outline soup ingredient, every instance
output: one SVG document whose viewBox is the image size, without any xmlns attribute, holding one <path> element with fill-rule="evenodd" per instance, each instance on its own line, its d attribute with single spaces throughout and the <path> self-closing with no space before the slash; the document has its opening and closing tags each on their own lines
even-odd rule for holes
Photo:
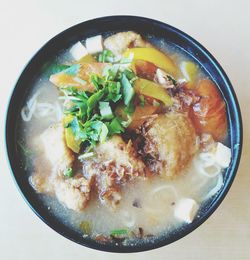
<svg viewBox="0 0 250 260">
<path fill-rule="evenodd" d="M 165 54 L 158 50 L 154 48 L 132 48 L 126 50 L 123 55 L 125 57 L 129 57 L 131 54 L 135 61 L 138 60 L 144 60 L 152 63 L 158 67 L 161 68 L 168 73 L 173 76 L 177 75 L 178 69 L 177 67 L 171 59 Z"/>
<path fill-rule="evenodd" d="M 93 84 L 91 80 L 91 75 L 93 74 L 102 75 L 102 72 L 104 68 L 107 64 L 95 62 L 90 63 L 82 62 L 83 63 L 78 63 L 74 64 L 65 70 L 64 70 L 59 73 L 54 74 L 50 76 L 50 81 L 55 85 L 60 88 L 65 88 L 74 87 L 81 90 L 93 92 L 95 90 L 95 86 Z"/>
<path fill-rule="evenodd" d="M 138 78 L 135 82 L 134 88 L 135 92 L 139 95 L 144 95 L 142 96 L 150 97 L 154 99 L 156 99 L 162 102 L 167 106 L 171 106 L 173 103 L 172 99 L 171 98 L 165 90 L 158 84 L 148 80 L 140 78 Z"/>
<path fill-rule="evenodd" d="M 188 164 L 197 150 L 196 143 L 196 136 L 194 127 L 188 117 L 180 113 L 169 113 L 164 115 L 160 115 L 147 125 L 146 125 L 142 131 L 144 138 L 142 152 L 145 163 L 152 172 L 159 174 L 164 177 L 171 178 L 177 176 Z"/>
<path fill-rule="evenodd" d="M 229 166 L 231 159 L 231 149 L 219 142 L 218 142 L 216 147 L 215 156 L 215 161 L 223 168 L 227 168 Z"/>
<path fill-rule="evenodd" d="M 197 73 L 198 71 L 197 64 L 196 66 L 193 62 L 187 61 L 182 61 L 180 65 L 180 68 L 183 75 L 188 82 L 186 85 L 186 87 L 191 88 L 191 89 L 194 88 L 197 77 Z"/>
<path fill-rule="evenodd" d="M 153 81 L 157 70 L 157 65 L 156 67 L 153 63 L 143 60 L 139 60 L 139 59 L 134 61 L 134 65 L 136 73 L 137 76 L 143 78 Z"/>
<path fill-rule="evenodd" d="M 195 217 L 199 208 L 199 207 L 196 201 L 190 198 L 181 198 L 176 204 L 174 213 L 176 218 L 177 218 L 188 223 L 191 223 Z"/>
<path fill-rule="evenodd" d="M 70 148 L 73 152 L 78 153 L 79 153 L 80 150 L 81 140 L 75 138 L 75 136 L 71 128 L 69 127 L 65 127 L 65 140 L 68 148 Z M 71 115 L 67 115 L 66 117 L 65 115 L 63 122 L 64 122 L 64 126 L 66 126 L 71 123 L 74 119 L 75 118 Z"/>
<path fill-rule="evenodd" d="M 122 185 L 129 181 L 145 176 L 145 166 L 143 162 L 139 159 L 135 150 L 132 145 L 131 141 L 125 143 L 119 135 L 115 135 L 104 143 L 98 144 L 94 150 L 95 156 L 86 160 L 83 160 L 83 168 L 84 174 L 86 178 L 90 178 L 94 177 L 98 188 L 99 195 L 103 202 L 111 208 L 115 208 L 119 203 L 121 199 L 121 195 L 120 190 Z"/>
<path fill-rule="evenodd" d="M 110 236 L 117 238 L 117 237 L 119 238 L 123 237 L 127 237 L 129 234 L 128 230 L 126 229 L 119 229 L 111 231 Z"/>
<path fill-rule="evenodd" d="M 131 122 L 128 126 L 129 129 L 134 129 L 134 130 L 141 126 L 149 117 L 156 113 L 158 107 L 150 105 L 144 105 L 143 107 L 139 106 L 137 106 L 134 112 L 131 117 Z"/>
<path fill-rule="evenodd" d="M 103 40 L 101 35 L 96 35 L 98 36 L 94 36 L 86 39 L 86 46 L 88 53 L 93 54 L 98 53 L 103 51 Z"/>
<path fill-rule="evenodd" d="M 177 82 L 173 79 L 175 78 L 173 78 L 164 71 L 158 68 L 156 71 L 156 76 L 155 74 L 156 79 L 160 85 L 161 84 L 165 89 L 174 88 L 177 84 Z"/>
<path fill-rule="evenodd" d="M 84 57 L 88 55 L 88 52 L 84 45 L 79 41 L 73 45 L 70 49 L 69 51 L 72 56 L 75 60 L 79 60 Z"/>
<path fill-rule="evenodd" d="M 117 71 L 114 75 L 112 70 L 105 73 L 107 75 L 102 77 L 92 74 L 91 80 L 96 89 L 93 93 L 87 93 L 76 88 L 68 88 L 62 89 L 65 95 L 66 100 L 71 102 L 64 112 L 67 116 L 65 127 L 66 127 L 66 140 L 68 147 L 75 152 L 79 152 L 81 143 L 83 143 L 87 149 L 85 152 L 89 152 L 99 142 L 104 142 L 108 136 L 121 133 L 127 127 L 128 123 L 115 115 L 114 111 L 118 105 L 119 100 L 125 104 L 125 110 L 132 106 L 132 100 L 134 96 L 133 81 L 135 77 L 134 73 L 127 69 L 121 71 Z"/>
<path fill-rule="evenodd" d="M 72 153 L 68 148 L 66 145 L 65 140 L 64 133 L 64 129 L 61 123 L 56 124 L 52 125 L 49 128 L 44 131 L 40 137 L 39 137 L 43 145 L 44 149 L 44 154 L 47 159 L 53 166 L 57 166 L 58 170 L 60 171 L 60 175 L 63 174 L 64 170 L 71 167 L 74 160 L 74 157 Z"/>
<path fill-rule="evenodd" d="M 217 88 L 213 82 L 207 79 L 202 79 L 204 80 L 200 80 L 195 90 L 196 94 L 200 97 L 199 101 L 194 104 L 190 113 L 191 117 L 193 120 L 196 129 L 199 134 L 203 133 L 207 133 L 211 134 L 216 141 L 223 140 L 225 137 L 227 130 L 227 120 L 225 103 L 222 98 Z"/>
<path fill-rule="evenodd" d="M 90 198 L 90 181 L 86 180 L 81 174 L 73 178 L 65 179 L 58 177 L 54 179 L 53 183 L 55 194 L 59 201 L 64 204 L 67 208 L 77 211 L 81 211 L 86 207 L 88 202 Z"/>
<path fill-rule="evenodd" d="M 92 226 L 90 222 L 86 221 L 82 221 L 79 226 L 80 226 L 80 228 L 83 232 L 85 234 L 89 235 L 91 234 Z"/>
<path fill-rule="evenodd" d="M 149 47 L 151 46 L 148 42 L 144 41 L 140 35 L 132 31 L 126 31 L 128 32 L 123 32 L 117 33 L 109 37 L 104 40 L 104 44 L 105 48 L 111 51 L 116 55 L 120 55 L 128 48 L 132 46 L 133 47 Z"/>
</svg>

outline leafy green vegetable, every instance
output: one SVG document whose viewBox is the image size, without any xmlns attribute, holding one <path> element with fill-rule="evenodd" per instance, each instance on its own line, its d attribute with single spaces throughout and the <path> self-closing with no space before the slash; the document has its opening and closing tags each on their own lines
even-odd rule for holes
<svg viewBox="0 0 250 260">
<path fill-rule="evenodd" d="M 102 119 L 112 119 L 113 117 L 113 113 L 111 108 L 109 102 L 105 102 L 101 101 L 103 102 L 99 102 L 99 105 L 100 113 L 102 117 Z"/>
<path fill-rule="evenodd" d="M 63 71 L 65 74 L 70 75 L 74 75 L 72 76 L 77 75 L 77 72 L 78 74 L 80 68 L 80 64 L 74 64 L 64 70 Z"/>
<path fill-rule="evenodd" d="M 124 132 L 124 127 L 122 126 L 122 122 L 123 122 L 120 118 L 116 117 L 115 117 L 108 126 L 109 134 L 110 135 L 119 134 Z"/>
<path fill-rule="evenodd" d="M 110 235 L 113 236 L 127 236 L 129 232 L 128 231 L 127 229 L 119 229 L 111 231 Z"/>
<path fill-rule="evenodd" d="M 73 171 L 71 167 L 67 168 L 64 170 L 64 176 L 68 178 L 74 177 L 73 176 Z"/>
<path fill-rule="evenodd" d="M 98 62 L 104 63 L 105 62 L 113 62 L 114 60 L 114 54 L 109 50 L 106 49 L 104 50 L 100 53 L 99 52 L 98 59 L 97 57 Z"/>
<path fill-rule="evenodd" d="M 135 93 L 134 89 L 133 88 L 126 75 L 124 74 L 123 73 L 121 80 L 123 95 L 124 99 L 124 103 L 125 105 L 129 105 L 129 104 L 133 97 Z"/>
<path fill-rule="evenodd" d="M 68 65 L 60 64 L 54 64 L 50 65 L 47 69 L 46 67 L 46 74 L 49 78 L 52 74 L 55 74 L 67 69 L 71 66 Z"/>
<path fill-rule="evenodd" d="M 131 121 L 130 115 L 134 112 L 134 106 L 133 102 L 134 92 L 132 80 L 135 79 L 135 75 L 132 70 L 126 69 L 120 70 L 119 64 L 114 64 L 112 65 L 107 65 L 103 72 L 103 77 L 93 73 L 90 78 L 90 80 L 95 87 L 94 93 L 80 90 L 74 87 L 62 88 L 61 89 L 65 96 L 59 98 L 66 100 L 67 105 L 64 110 L 65 115 L 71 116 L 72 120 L 65 125 L 66 128 L 70 127 L 74 136 L 75 140 L 81 142 L 81 147 L 85 149 L 83 154 L 79 157 L 83 159 L 88 157 L 88 154 L 92 154 L 92 149 L 96 146 L 98 142 L 104 142 L 109 137 L 115 134 L 123 133 L 125 129 Z M 124 114 L 129 115 L 123 118 L 125 119 L 115 116 L 114 110 L 124 102 Z M 104 53 L 102 55 L 110 55 Z"/>
<path fill-rule="evenodd" d="M 100 90 L 92 95 L 87 101 L 87 107 L 88 105 L 87 112 L 88 118 L 91 115 L 92 111 L 95 107 L 98 102 L 100 101 L 104 94 L 104 89 Z"/>
</svg>

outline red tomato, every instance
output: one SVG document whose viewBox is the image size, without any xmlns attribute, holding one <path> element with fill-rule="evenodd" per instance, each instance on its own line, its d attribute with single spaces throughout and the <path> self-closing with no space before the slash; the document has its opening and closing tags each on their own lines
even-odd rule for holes
<svg viewBox="0 0 250 260">
<path fill-rule="evenodd" d="M 196 129 L 199 134 L 203 133 L 207 133 L 211 134 L 216 141 L 224 139 L 226 135 L 227 129 L 227 125 L 226 108 L 225 103 L 220 94 L 217 88 L 213 82 L 207 79 L 202 79 L 204 80 L 200 80 L 195 90 L 196 95 L 200 97 L 199 101 L 195 103 L 190 111 L 190 115 L 194 123 Z"/>
</svg>

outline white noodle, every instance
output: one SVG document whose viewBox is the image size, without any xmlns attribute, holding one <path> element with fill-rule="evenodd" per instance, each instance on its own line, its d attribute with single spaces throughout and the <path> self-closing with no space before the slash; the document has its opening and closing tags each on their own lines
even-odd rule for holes
<svg viewBox="0 0 250 260">
<path fill-rule="evenodd" d="M 223 178 L 222 174 L 219 174 L 218 177 L 217 182 L 214 188 L 210 190 L 207 194 L 203 199 L 206 200 L 213 196 L 220 190 L 223 185 Z"/>
<path fill-rule="evenodd" d="M 23 120 L 23 121 L 27 122 L 31 120 L 32 117 L 34 112 L 35 112 L 37 102 L 35 99 L 32 103 L 32 105 L 30 102 L 29 107 L 28 109 L 28 105 L 26 108 L 26 106 L 22 108 L 21 112 L 21 116 Z"/>
<path fill-rule="evenodd" d="M 151 195 L 155 195 L 157 193 L 165 189 L 167 190 L 171 190 L 172 192 L 173 194 L 174 192 L 175 197 L 178 197 L 178 195 L 177 191 L 175 187 L 171 185 L 167 185 L 163 184 L 165 185 L 159 186 L 155 188 L 151 191 Z"/>
</svg>

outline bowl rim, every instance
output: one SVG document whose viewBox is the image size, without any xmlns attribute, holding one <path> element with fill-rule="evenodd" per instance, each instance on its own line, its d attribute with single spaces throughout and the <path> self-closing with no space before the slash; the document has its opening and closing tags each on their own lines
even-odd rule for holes
<svg viewBox="0 0 250 260">
<path fill-rule="evenodd" d="M 234 180 L 239 166 L 243 143 L 243 129 L 241 113 L 239 103 L 231 83 L 225 72 L 219 63 L 207 49 L 197 41 L 187 34 L 180 30 L 170 25 L 160 21 L 140 16 L 126 15 L 114 15 L 108 16 L 100 17 L 84 21 L 70 27 L 62 31 L 47 41 L 29 60 L 21 72 L 10 94 L 5 115 L 5 153 L 11 175 L 20 194 L 31 209 L 42 221 L 55 231 L 61 235 L 76 243 L 86 247 L 102 251 L 118 253 L 129 253 L 146 251 L 158 248 L 172 243 L 184 237 L 196 229 L 210 217 L 223 201 L 229 190 Z M 154 24 L 157 27 L 161 27 L 167 30 L 169 30 L 175 33 L 179 36 L 189 41 L 193 45 L 201 51 L 217 70 L 224 82 L 231 96 L 233 103 L 234 114 L 237 120 L 236 125 L 237 141 L 237 146 L 233 148 L 235 151 L 235 156 L 232 165 L 229 178 L 225 184 L 225 188 L 222 189 L 214 201 L 212 205 L 206 212 L 203 217 L 198 220 L 191 226 L 186 226 L 184 230 L 179 234 L 170 239 L 166 238 L 160 241 L 148 244 L 142 244 L 131 247 L 120 247 L 88 241 L 83 242 L 76 239 L 64 231 L 58 229 L 54 223 L 53 224 L 44 218 L 44 216 L 37 211 L 24 194 L 23 190 L 15 177 L 13 166 L 10 160 L 11 150 L 9 146 L 9 142 L 8 125 L 11 119 L 9 118 L 10 110 L 12 106 L 13 97 L 19 81 L 21 77 L 34 59 L 52 42 L 68 32 L 77 28 L 86 23 L 104 22 L 110 19 L 131 19 L 143 21 Z"/>
</svg>

